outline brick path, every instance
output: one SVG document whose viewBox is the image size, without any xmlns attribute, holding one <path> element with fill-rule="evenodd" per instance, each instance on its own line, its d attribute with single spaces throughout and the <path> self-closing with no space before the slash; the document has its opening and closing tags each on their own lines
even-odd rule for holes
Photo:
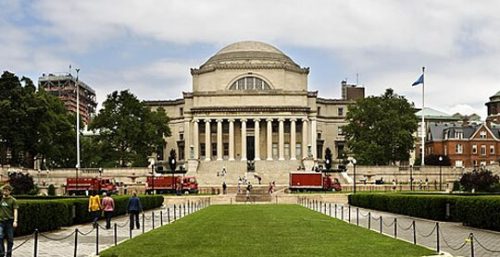
<svg viewBox="0 0 500 257">
<path fill-rule="evenodd" d="M 423 219 L 414 217 L 372 210 L 351 206 L 350 210 L 351 214 L 349 222 L 349 209 L 348 205 L 329 203 L 320 203 L 316 204 L 310 203 L 304 203 L 303 205 L 314 210 L 318 211 L 330 216 L 342 219 L 342 209 L 343 211 L 343 220 L 349 223 L 367 228 L 370 226 L 370 230 L 380 232 L 380 224 L 382 219 L 382 233 L 390 237 L 394 237 L 394 227 L 397 223 L 396 238 L 413 243 L 414 241 L 413 227 L 412 222 L 415 221 L 416 240 L 417 244 L 425 246 L 434 250 L 437 250 L 437 232 L 436 221 Z M 464 226 L 460 223 L 452 222 L 439 222 L 439 242 L 441 251 L 447 252 L 455 256 L 472 256 L 471 245 L 469 238 L 470 233 L 473 233 L 474 239 L 474 257 L 487 257 L 500 256 L 500 232 L 485 230 Z M 335 215 L 335 206 L 337 206 L 337 212 Z M 320 204 L 322 205 L 320 210 L 318 209 Z M 393 221 L 397 219 L 396 223 Z M 369 225 L 369 219 L 371 220 Z"/>
<path fill-rule="evenodd" d="M 75 230 L 78 229 L 77 257 L 96 256 L 96 235 L 97 230 L 90 224 L 82 224 L 69 227 L 65 227 L 56 231 L 46 232 L 38 234 L 38 248 L 36 257 L 67 257 L 74 256 L 75 248 Z M 106 231 L 104 219 L 99 221 L 99 243 L 98 248 L 99 252 L 114 245 L 115 236 L 114 235 L 113 223 L 116 223 L 117 227 L 116 239 L 118 243 L 126 240 L 130 238 L 129 222 L 128 224 L 129 217 L 125 215 L 112 218 L 112 228 Z M 162 224 L 167 225 L 169 220 L 174 223 L 174 206 L 170 205 L 159 209 L 149 210 L 144 213 L 144 224 L 140 215 L 141 227 L 139 230 L 132 230 L 132 237 L 142 234 L 144 227 L 144 233 L 153 229 L 153 212 L 154 214 L 154 227 L 157 228 Z M 28 236 L 15 238 L 13 256 L 20 257 L 34 257 L 34 235 Z M 189 209 L 186 201 L 186 207 L 179 209 L 176 204 L 175 215 L 175 219 L 178 219 L 196 211 L 201 205 L 197 208 L 193 209 Z M 163 217 L 160 220 L 160 211 Z"/>
</svg>

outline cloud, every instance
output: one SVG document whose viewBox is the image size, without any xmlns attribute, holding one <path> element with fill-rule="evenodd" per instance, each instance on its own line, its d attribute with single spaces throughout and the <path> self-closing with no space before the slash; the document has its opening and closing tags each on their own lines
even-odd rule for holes
<svg viewBox="0 0 500 257">
<path fill-rule="evenodd" d="M 89 66 L 98 61 L 91 56 L 97 52 L 105 58 L 111 59 L 103 49 L 114 51 L 137 58 L 137 52 L 148 48 L 147 44 L 139 46 L 134 50 L 120 48 L 124 42 L 160 42 L 172 50 L 167 54 L 153 55 L 133 66 L 106 65 L 89 71 L 90 84 L 107 94 L 118 88 L 129 87 L 135 89 L 140 98 L 179 97 L 182 90 L 191 90 L 189 68 L 202 64 L 196 58 L 208 58 L 176 54 L 176 48 L 208 46 L 213 53 L 229 43 L 242 40 L 258 40 L 270 43 L 280 48 L 299 48 L 323 53 L 320 58 L 330 61 L 317 60 L 314 65 L 334 65 L 329 69 L 300 62 L 304 66 L 311 66 L 310 80 L 315 81 L 314 89 L 320 90 L 320 95 L 331 96 L 331 76 L 336 76 L 333 80 L 339 81 L 350 75 L 358 73 L 369 94 L 381 95 L 387 86 L 419 105 L 419 90 L 409 86 L 419 75 L 421 66 L 427 66 L 426 85 L 426 100 L 428 104 L 449 112 L 462 103 L 484 117 L 486 113 L 484 102 L 497 91 L 500 78 L 500 36 L 499 1 L 489 0 L 472 2 L 465 0 L 452 1 L 436 0 L 411 1 L 379 0 L 340 1 L 320 0 L 313 1 L 287 0 L 268 1 L 264 0 L 242 1 L 216 0 L 212 1 L 178 0 L 157 1 L 151 0 L 131 0 L 126 2 L 115 0 L 64 1 L 60 0 L 41 0 L 37 1 L 3 1 L 0 6 L 3 10 L 0 27 L 6 36 L 0 40 L 0 58 L 7 61 L 10 67 L 24 71 L 35 71 L 66 68 L 69 63 L 85 63 Z M 42 43 L 36 44 L 41 37 Z"/>
</svg>

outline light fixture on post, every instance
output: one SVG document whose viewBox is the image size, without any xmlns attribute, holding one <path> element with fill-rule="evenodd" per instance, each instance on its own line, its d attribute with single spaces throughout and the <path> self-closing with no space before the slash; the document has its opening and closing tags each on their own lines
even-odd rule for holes
<svg viewBox="0 0 500 257">
<path fill-rule="evenodd" d="M 76 138 L 77 153 L 76 174 L 76 185 L 75 192 L 78 192 L 78 178 L 80 166 L 80 117 L 79 88 L 79 72 L 80 70 L 81 69 L 77 68 L 75 69 L 77 73 L 75 85 L 76 89 L 76 132 L 77 140 Z"/>
<path fill-rule="evenodd" d="M 353 174 L 354 180 L 353 178 L 354 182 L 353 193 L 356 193 L 356 166 L 357 160 L 354 158 L 353 157 L 351 161 L 353 165 Z"/>
<path fill-rule="evenodd" d="M 439 166 L 440 168 L 439 177 L 440 175 L 439 180 L 439 190 L 442 191 L 442 165 L 443 157 L 440 155 L 438 159 L 439 159 Z"/>
</svg>

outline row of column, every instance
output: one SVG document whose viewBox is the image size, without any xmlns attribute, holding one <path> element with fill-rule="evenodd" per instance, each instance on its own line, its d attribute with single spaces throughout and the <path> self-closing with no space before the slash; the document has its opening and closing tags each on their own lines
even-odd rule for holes
<svg viewBox="0 0 500 257">
<path fill-rule="evenodd" d="M 296 126 L 297 118 L 282 118 L 278 118 L 279 125 L 278 134 L 278 160 L 285 160 L 284 146 L 285 142 L 284 137 L 284 123 L 286 119 L 289 119 L 291 123 L 290 140 L 290 154 L 291 160 L 296 160 Z M 247 161 L 247 118 L 240 118 L 241 124 L 241 161 Z M 308 146 L 309 138 L 308 127 L 309 120 L 305 118 L 300 118 L 302 121 L 302 152 L 303 158 L 308 157 Z M 205 125 L 205 160 L 209 162 L 211 155 L 211 134 L 210 125 L 211 119 L 204 119 Z M 217 160 L 223 160 L 222 125 L 223 119 L 216 119 L 217 125 Z M 234 140 L 234 125 L 235 119 L 228 118 L 229 126 L 229 161 L 235 160 L 234 155 L 235 151 Z M 193 137 L 194 158 L 198 160 L 199 146 L 199 119 L 193 119 Z M 273 160 L 272 153 L 272 126 L 273 118 L 266 118 L 267 126 L 267 160 Z M 255 128 L 255 160 L 260 160 L 260 126 L 261 118 L 254 118 Z M 316 160 L 316 118 L 311 118 L 310 140 L 311 144 L 311 153 Z M 189 121 L 185 125 L 186 132 L 189 136 Z"/>
</svg>

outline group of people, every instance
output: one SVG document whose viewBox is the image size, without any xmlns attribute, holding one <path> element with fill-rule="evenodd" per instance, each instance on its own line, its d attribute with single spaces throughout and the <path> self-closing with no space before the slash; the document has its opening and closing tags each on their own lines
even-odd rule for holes
<svg viewBox="0 0 500 257">
<path fill-rule="evenodd" d="M 102 214 L 105 218 L 106 222 L 106 229 L 111 229 L 111 219 L 113 215 L 115 208 L 115 203 L 113 199 L 104 191 L 102 201 L 95 190 L 89 198 L 88 210 L 91 215 L 93 219 L 93 226 L 97 228 L 97 222 Z M 137 196 L 137 192 L 135 190 L 130 198 L 129 198 L 126 209 L 129 215 L 130 223 L 130 229 L 134 229 L 134 224 L 137 229 L 141 228 L 140 227 L 139 218 L 139 213 L 143 212 L 142 205 L 140 200 Z"/>
</svg>

